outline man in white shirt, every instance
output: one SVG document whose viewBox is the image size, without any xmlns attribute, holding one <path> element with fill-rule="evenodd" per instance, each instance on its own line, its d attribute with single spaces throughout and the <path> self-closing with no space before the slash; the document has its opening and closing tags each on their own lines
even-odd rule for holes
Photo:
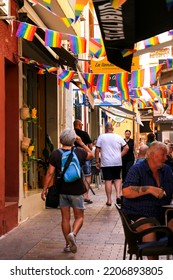
<svg viewBox="0 0 173 280">
<path fill-rule="evenodd" d="M 107 198 L 106 206 L 111 206 L 112 202 L 111 198 L 112 190 L 112 182 L 113 180 L 116 191 L 116 202 L 119 203 L 121 202 L 120 198 L 121 194 L 121 177 L 120 177 L 122 166 L 122 157 L 126 154 L 129 149 L 129 148 L 126 142 L 122 137 L 117 134 L 113 133 L 113 128 L 112 123 L 108 122 L 105 127 L 105 133 L 99 136 L 97 140 L 96 147 L 95 155 L 96 161 L 96 168 L 100 168 L 101 166 L 103 177 L 105 181 L 105 187 Z M 101 158 L 100 162 L 99 160 L 99 154 Z"/>
</svg>

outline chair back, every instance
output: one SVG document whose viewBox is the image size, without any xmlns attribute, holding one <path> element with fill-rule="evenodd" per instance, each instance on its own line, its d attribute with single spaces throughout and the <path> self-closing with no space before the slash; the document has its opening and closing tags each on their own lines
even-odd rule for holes
<svg viewBox="0 0 173 280">
<path fill-rule="evenodd" d="M 137 245 L 139 241 L 138 234 L 138 233 L 131 228 L 131 222 L 127 216 L 123 211 L 121 208 L 121 206 L 117 204 L 115 204 L 116 207 L 119 213 L 121 220 L 125 237 L 126 241 L 128 245 L 128 252 L 131 254 L 136 254 L 138 252 L 138 248 Z"/>
</svg>

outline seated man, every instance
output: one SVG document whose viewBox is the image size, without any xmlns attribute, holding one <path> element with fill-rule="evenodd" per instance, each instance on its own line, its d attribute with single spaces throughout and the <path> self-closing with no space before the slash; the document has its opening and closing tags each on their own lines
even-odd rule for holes
<svg viewBox="0 0 173 280">
<path fill-rule="evenodd" d="M 141 146 L 140 146 L 138 154 L 136 161 L 136 163 L 138 163 L 142 161 L 146 158 L 146 154 L 148 149 L 148 146 L 144 144 Z"/>
<path fill-rule="evenodd" d="M 124 183 L 122 192 L 123 194 L 123 207 L 124 211 L 128 216 L 131 220 L 136 221 L 143 218 L 148 217 L 153 217 L 160 221 L 161 224 L 165 224 L 164 215 L 164 211 L 162 207 L 164 205 L 170 204 L 173 193 L 173 177 L 171 169 L 168 165 L 164 164 L 167 158 L 167 146 L 163 143 L 158 141 L 154 141 L 150 146 L 147 151 L 147 158 L 141 162 L 132 166 L 128 173 Z M 154 234 L 147 234 L 143 239 L 144 242 L 154 241 L 156 237 Z M 173 216 L 169 215 L 172 217 L 168 217 L 168 225 L 173 232 Z M 138 230 L 141 231 L 151 226 L 151 224 L 146 224 L 139 227 Z"/>
</svg>

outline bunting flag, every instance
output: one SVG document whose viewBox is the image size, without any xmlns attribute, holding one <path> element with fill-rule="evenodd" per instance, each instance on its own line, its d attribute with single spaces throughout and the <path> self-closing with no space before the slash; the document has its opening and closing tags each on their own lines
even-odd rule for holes
<svg viewBox="0 0 173 280">
<path fill-rule="evenodd" d="M 159 64 L 159 65 L 151 67 L 150 68 L 150 85 L 155 84 L 158 79 L 164 64 Z"/>
<path fill-rule="evenodd" d="M 91 55 L 95 55 L 98 51 L 99 52 L 102 47 L 102 45 L 94 38 L 90 38 L 89 43 L 89 51 Z"/>
<path fill-rule="evenodd" d="M 63 80 L 59 79 L 58 80 L 58 85 L 63 87 L 67 89 L 69 89 L 70 82 L 64 82 Z"/>
<path fill-rule="evenodd" d="M 166 64 L 167 68 L 173 68 L 173 59 L 171 58 L 167 59 L 166 60 Z"/>
<path fill-rule="evenodd" d="M 75 71 L 64 70 L 64 71 L 59 74 L 58 77 L 58 78 L 64 82 L 70 82 L 72 80 L 75 73 Z"/>
<path fill-rule="evenodd" d="M 101 38 L 96 38 L 95 41 L 97 41 L 100 45 L 101 43 L 101 47 L 95 54 L 95 56 L 98 58 L 106 56 L 106 53 L 103 41 Z"/>
<path fill-rule="evenodd" d="M 136 70 L 132 71 L 131 76 L 131 88 L 143 87 L 144 81 L 144 69 L 139 69 L 141 70 Z"/>
<path fill-rule="evenodd" d="M 93 73 L 84 73 L 83 76 L 87 83 L 89 87 L 89 91 L 92 92 L 94 92 L 95 88 L 94 80 L 95 76 L 95 74 Z"/>
<path fill-rule="evenodd" d="M 157 97 L 160 101 L 161 103 L 160 96 L 160 90 L 156 87 L 154 88 L 145 88 L 145 89 L 151 97 L 153 101 L 154 99 L 155 98 Z"/>
<path fill-rule="evenodd" d="M 37 5 L 38 3 L 38 1 L 36 0 L 28 0 L 29 3 L 33 6 Z"/>
<path fill-rule="evenodd" d="M 96 90 L 100 92 L 100 93 L 102 92 L 106 92 L 110 89 L 107 88 L 109 88 L 109 84 L 110 74 L 99 74 L 97 80 L 96 86 Z"/>
<path fill-rule="evenodd" d="M 173 84 L 169 84 L 168 86 L 167 84 L 168 89 L 170 92 L 171 95 L 173 92 Z"/>
<path fill-rule="evenodd" d="M 163 85 L 164 86 L 159 86 L 160 91 L 161 93 L 162 99 L 166 99 L 167 92 L 168 90 L 167 86 Z"/>
<path fill-rule="evenodd" d="M 141 89 L 135 88 L 133 90 L 132 88 L 132 93 L 135 99 L 136 98 L 140 98 L 142 95 L 142 93 Z"/>
<path fill-rule="evenodd" d="M 116 9 L 120 7 L 123 3 L 127 1 L 128 0 L 112 0 L 111 2 L 113 3 L 111 3 L 114 8 Z"/>
<path fill-rule="evenodd" d="M 116 85 L 118 89 L 118 90 L 121 94 L 122 100 L 127 101 L 131 100 L 130 99 L 128 85 L 128 72 L 120 72 L 122 73 L 117 73 L 116 76 Z"/>
<path fill-rule="evenodd" d="M 146 104 L 144 100 L 142 99 L 138 99 L 138 108 L 142 109 L 146 108 Z"/>
<path fill-rule="evenodd" d="M 32 25 L 24 22 L 20 22 L 20 23 L 17 30 L 16 35 L 19 38 L 23 38 L 29 41 L 32 41 L 34 37 L 35 33 L 37 29 L 37 26 Z"/>
<path fill-rule="evenodd" d="M 40 68 L 38 72 L 37 73 L 37 74 L 42 75 L 47 73 L 47 70 L 46 69 Z"/>
<path fill-rule="evenodd" d="M 71 51 L 75 54 L 86 53 L 86 39 L 83 37 L 79 37 L 72 35 L 68 35 L 70 46 Z"/>
<path fill-rule="evenodd" d="M 147 107 L 151 106 L 154 110 L 158 110 L 156 103 L 151 99 L 149 99 L 148 102 L 149 106 Z"/>
<path fill-rule="evenodd" d="M 75 5 L 75 22 L 78 20 L 84 8 L 87 4 L 89 0 L 76 0 Z"/>
<path fill-rule="evenodd" d="M 48 9 L 51 10 L 51 0 L 43 0 L 43 1 Z"/>
<path fill-rule="evenodd" d="M 65 27 L 70 27 L 71 25 L 74 21 L 72 18 L 59 17 L 59 19 L 67 26 Z"/>
<path fill-rule="evenodd" d="M 78 81 L 72 81 L 72 83 L 78 87 L 83 94 L 85 94 L 85 93 L 87 89 L 87 88 L 86 84 L 84 84 Z"/>
<path fill-rule="evenodd" d="M 125 50 L 121 50 L 122 56 L 125 57 L 130 55 L 136 52 L 138 50 L 134 49 L 130 50 L 132 49 L 123 49 Z"/>
<path fill-rule="evenodd" d="M 59 68 L 55 67 L 50 67 L 46 68 L 47 72 L 52 73 L 52 72 L 56 72 Z"/>
<path fill-rule="evenodd" d="M 155 45 L 160 44 L 159 39 L 157 36 L 153 36 L 155 37 L 152 37 L 148 39 L 144 40 L 144 44 L 145 48 L 150 47 Z"/>
<path fill-rule="evenodd" d="M 49 29 L 46 29 L 45 32 L 45 46 L 60 48 L 61 48 L 62 37 L 62 33 L 57 32 Z"/>
</svg>

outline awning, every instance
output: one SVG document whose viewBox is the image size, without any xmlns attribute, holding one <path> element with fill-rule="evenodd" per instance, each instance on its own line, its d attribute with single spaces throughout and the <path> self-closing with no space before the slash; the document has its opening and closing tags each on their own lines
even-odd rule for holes
<svg viewBox="0 0 173 280">
<path fill-rule="evenodd" d="M 100 107 L 102 110 L 115 116 L 122 118 L 128 119 L 133 121 L 136 116 L 136 113 L 127 109 L 120 107 L 122 106 L 119 106 L 115 107 Z"/>
</svg>

